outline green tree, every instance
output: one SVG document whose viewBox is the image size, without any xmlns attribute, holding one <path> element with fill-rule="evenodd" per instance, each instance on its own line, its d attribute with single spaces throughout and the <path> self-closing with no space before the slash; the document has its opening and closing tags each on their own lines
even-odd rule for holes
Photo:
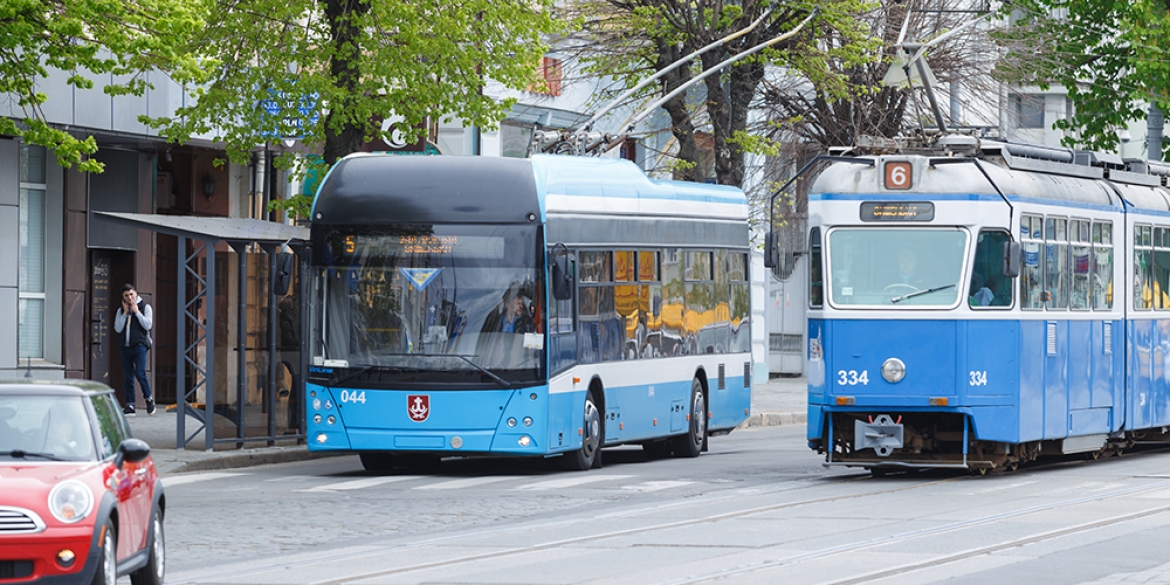
<svg viewBox="0 0 1170 585">
<path fill-rule="evenodd" d="M 767 152 L 775 146 L 748 130 L 748 114 L 759 93 L 768 65 L 776 66 L 833 96 L 844 96 L 850 92 L 846 77 L 827 66 L 831 60 L 854 64 L 874 59 L 878 43 L 857 16 L 871 9 L 867 0 L 826 0 L 815 2 L 779 2 L 760 0 L 726 3 L 719 0 L 698 0 L 682 3 L 665 0 L 585 0 L 581 3 L 587 25 L 583 34 L 591 39 L 590 52 L 583 55 L 593 72 L 612 75 L 628 87 L 714 41 L 744 29 L 763 16 L 760 24 L 749 32 L 698 58 L 695 67 L 682 67 L 662 78 L 659 89 L 664 95 L 736 54 L 798 28 L 816 7 L 818 15 L 793 36 L 702 81 L 706 96 L 697 109 L 682 94 L 663 105 L 672 122 L 671 130 L 678 144 L 675 178 L 695 181 L 699 156 L 694 134 L 699 127 L 710 127 L 713 140 L 714 169 L 718 184 L 741 186 L 745 175 L 744 156 L 746 152 Z"/>
<path fill-rule="evenodd" d="M 204 28 L 201 14 L 209 7 L 200 1 L 174 0 L 138 0 L 131 2 L 104 0 L 3 0 L 0 4 L 0 95 L 8 96 L 23 113 L 23 119 L 0 117 L 0 134 L 21 137 L 27 142 L 51 149 L 62 166 L 69 168 L 76 164 L 81 171 L 101 172 L 103 165 L 87 156 L 97 151 L 97 144 L 92 136 L 80 138 L 49 124 L 41 107 L 49 97 L 37 89 L 38 82 L 48 78 L 50 69 L 68 72 L 67 84 L 80 89 L 92 89 L 96 77 L 108 79 L 112 75 L 125 81 L 105 84 L 102 90 L 109 95 L 142 95 L 148 86 L 144 72 L 155 70 L 165 71 L 181 82 L 200 82 L 201 68 L 195 58 L 181 50 L 194 33 Z"/>
<path fill-rule="evenodd" d="M 1166 57 L 1170 42 L 1170 19 L 1165 2 L 1148 0 L 1016 0 L 1002 7 L 1009 24 L 996 34 L 996 40 L 1007 52 L 997 67 L 997 75 L 1007 82 L 1039 86 L 1045 90 L 1055 83 L 1064 86 L 1074 107 L 1073 116 L 1057 121 L 1056 128 L 1069 131 L 1063 140 L 1066 146 L 1106 150 L 1115 149 L 1119 142 L 1116 130 L 1146 116 L 1145 105 L 1152 102 L 1164 111 L 1170 108 L 1170 61 Z"/>
<path fill-rule="evenodd" d="M 365 140 L 383 135 L 379 121 L 394 115 L 405 117 L 406 139 L 415 140 L 422 131 L 416 127 L 428 119 L 457 119 L 479 127 L 494 128 L 505 115 L 513 100 L 496 100 L 481 91 L 488 81 L 519 90 L 537 83 L 536 70 L 545 48 L 543 38 L 563 28 L 552 12 L 554 0 L 470 0 L 462 3 L 443 0 L 241 0 L 221 6 L 211 17 L 204 34 L 190 45 L 190 51 L 214 69 L 210 82 L 190 88 L 196 100 L 170 117 L 145 120 L 170 139 L 181 143 L 197 135 L 211 135 L 224 142 L 230 160 L 245 161 L 257 145 L 297 135 L 305 145 L 324 156 L 315 164 L 321 172 L 345 155 L 358 151 Z M 273 98 L 301 105 L 317 114 L 300 117 L 300 126 L 291 118 L 269 116 L 262 105 Z M 297 196 L 284 204 L 305 216 L 310 200 Z M 277 164 L 289 166 L 294 158 L 285 154 Z"/>
</svg>

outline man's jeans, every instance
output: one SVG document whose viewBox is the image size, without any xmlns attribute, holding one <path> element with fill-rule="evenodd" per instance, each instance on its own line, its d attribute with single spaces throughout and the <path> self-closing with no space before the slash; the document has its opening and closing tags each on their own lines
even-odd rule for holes
<svg viewBox="0 0 1170 585">
<path fill-rule="evenodd" d="M 145 373 L 147 349 L 144 345 L 139 344 L 132 347 L 122 347 L 122 361 L 124 377 L 124 386 L 126 405 L 135 405 L 134 384 L 134 379 L 137 378 L 145 400 L 152 400 L 153 396 Z"/>
</svg>

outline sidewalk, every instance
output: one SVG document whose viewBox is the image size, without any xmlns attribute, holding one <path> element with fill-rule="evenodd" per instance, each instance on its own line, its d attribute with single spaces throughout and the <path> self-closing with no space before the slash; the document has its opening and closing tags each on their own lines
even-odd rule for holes
<svg viewBox="0 0 1170 585">
<path fill-rule="evenodd" d="M 238 468 L 266 464 L 299 461 L 331 456 L 332 454 L 310 453 L 305 445 L 298 445 L 293 441 L 279 441 L 275 447 L 266 447 L 262 442 L 248 443 L 248 448 L 236 449 L 229 445 L 218 445 L 215 451 L 204 451 L 205 437 L 201 431 L 189 441 L 186 449 L 176 449 L 177 411 L 167 411 L 160 405 L 155 415 L 147 415 L 141 407 L 136 415 L 127 419 L 134 436 L 147 442 L 150 446 L 155 464 L 164 475 L 188 472 Z M 753 388 L 750 417 L 738 428 L 800 424 L 806 423 L 807 390 L 805 377 L 795 378 L 773 378 L 764 384 L 756 384 Z M 198 420 L 189 416 L 186 422 L 188 436 L 202 425 Z M 227 427 L 219 426 L 216 433 L 217 438 L 229 438 L 234 435 Z"/>
</svg>

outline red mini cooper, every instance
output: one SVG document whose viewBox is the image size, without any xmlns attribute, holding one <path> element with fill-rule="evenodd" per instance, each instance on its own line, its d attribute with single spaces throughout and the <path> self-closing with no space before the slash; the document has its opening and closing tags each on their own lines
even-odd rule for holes
<svg viewBox="0 0 1170 585">
<path fill-rule="evenodd" d="M 55 583 L 114 585 L 120 575 L 129 574 L 134 585 L 162 585 L 165 565 L 163 522 L 165 503 L 162 486 L 146 443 L 133 438 L 111 388 L 99 383 L 66 380 L 46 381 L 0 381 L 0 584 Z"/>
</svg>

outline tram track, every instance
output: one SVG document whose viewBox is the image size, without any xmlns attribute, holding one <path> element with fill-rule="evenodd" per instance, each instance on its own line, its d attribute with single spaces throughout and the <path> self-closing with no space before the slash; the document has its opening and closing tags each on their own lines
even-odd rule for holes
<svg viewBox="0 0 1170 585">
<path fill-rule="evenodd" d="M 921 489 L 941 484 L 972 479 L 965 476 L 954 476 L 861 493 L 810 498 L 683 520 L 658 523 L 642 527 L 600 533 L 480 554 L 462 556 L 455 558 L 311 582 L 315 585 L 334 585 L 363 579 L 457 565 L 600 540 L 749 516 L 804 506 L 831 503 Z M 675 502 L 647 506 L 584 518 L 573 518 L 544 523 L 492 529 L 420 540 L 407 544 L 362 546 L 359 555 L 369 556 L 406 551 L 457 541 L 487 537 L 504 538 L 510 533 L 527 532 L 587 524 L 601 520 L 636 517 L 641 515 L 694 505 L 694 498 L 685 498 Z M 291 569 L 347 560 L 353 557 L 355 552 L 312 556 L 301 559 L 278 558 L 266 563 L 250 563 L 246 569 L 213 572 L 167 581 L 172 585 L 192 585 L 198 583 L 236 579 L 280 569 Z M 753 497 L 825 488 L 826 479 L 814 483 L 760 490 L 747 495 Z M 865 483 L 873 480 L 867 473 L 827 479 L 832 484 Z M 703 503 L 710 504 L 745 497 L 744 493 L 726 493 L 706 498 Z"/>
<path fill-rule="evenodd" d="M 934 480 L 859 493 L 809 498 L 686 519 L 579 536 L 385 569 L 358 571 L 311 582 L 315 585 L 334 585 L 450 567 L 563 548 L 609 539 L 676 529 L 807 506 L 829 504 L 920 489 L 958 481 L 982 481 L 968 476 L 952 476 Z M 679 585 L 707 582 L 765 570 L 821 560 L 921 538 L 956 532 L 1005 520 L 1163 489 L 1170 486 L 1170 478 L 1154 483 L 1040 505 L 1025 507 L 934 527 L 830 547 L 791 557 L 716 571 L 663 582 L 663 585 Z M 643 507 L 587 518 L 577 518 L 433 538 L 412 543 L 365 547 L 360 550 L 292 559 L 282 557 L 261 565 L 252 564 L 249 568 L 204 574 L 175 582 L 188 583 L 235 580 L 274 571 L 367 558 L 488 537 L 503 541 L 511 534 L 577 526 L 603 519 L 629 518 L 695 504 L 692 497 L 680 501 Z M 830 583 L 834 585 L 861 583 L 956 562 L 968 558 L 1169 512 L 1169 505 L 1062 528 L 888 568 Z M 760 491 L 750 495 L 756 496 L 825 488 L 823 481 L 815 484 Z M 727 493 L 703 501 L 708 504 L 744 497 L 742 493 Z M 869 481 L 868 476 L 853 476 L 834 480 L 838 484 Z"/>
</svg>

